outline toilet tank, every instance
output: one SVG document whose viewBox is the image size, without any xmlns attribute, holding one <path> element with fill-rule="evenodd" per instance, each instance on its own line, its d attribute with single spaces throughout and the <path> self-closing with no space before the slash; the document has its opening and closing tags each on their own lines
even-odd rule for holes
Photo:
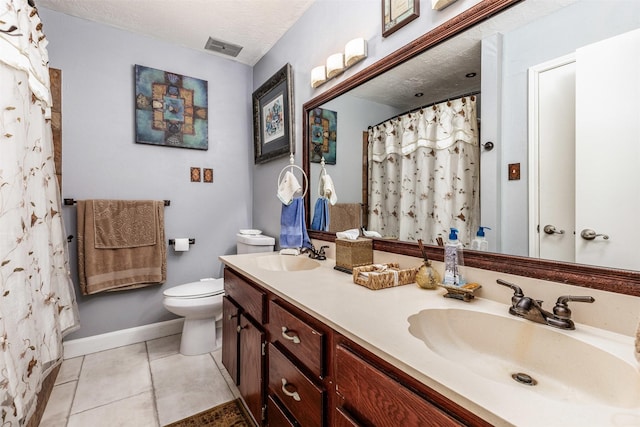
<svg viewBox="0 0 640 427">
<path fill-rule="evenodd" d="M 275 238 L 263 235 L 248 235 L 237 233 L 237 253 L 242 254 L 264 252 L 270 252 L 274 251 L 275 242 Z"/>
</svg>

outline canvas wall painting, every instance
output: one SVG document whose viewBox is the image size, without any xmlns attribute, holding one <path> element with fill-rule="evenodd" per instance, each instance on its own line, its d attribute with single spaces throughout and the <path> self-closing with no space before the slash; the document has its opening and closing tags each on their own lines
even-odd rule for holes
<svg viewBox="0 0 640 427">
<path fill-rule="evenodd" d="M 323 156 L 326 164 L 336 165 L 337 125 L 337 112 L 321 108 L 315 108 L 309 112 L 309 123 L 310 157 L 310 162 L 320 163 Z"/>
<path fill-rule="evenodd" d="M 135 115 L 135 130 L 137 143 L 204 150 L 208 150 L 208 81 L 139 65 L 135 65 L 135 96 L 136 100 Z"/>
</svg>

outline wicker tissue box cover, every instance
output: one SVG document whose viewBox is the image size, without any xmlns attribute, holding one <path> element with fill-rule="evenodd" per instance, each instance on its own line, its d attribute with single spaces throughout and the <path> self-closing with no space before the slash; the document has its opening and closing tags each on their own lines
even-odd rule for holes
<svg viewBox="0 0 640 427">
<path fill-rule="evenodd" d="M 350 270 L 355 267 L 373 264 L 373 248 L 371 239 L 363 238 L 359 237 L 357 240 L 342 239 L 340 238 L 335 240 L 336 248 L 336 266 Z"/>
<path fill-rule="evenodd" d="M 354 283 L 361 285 L 370 289 L 375 290 L 398 286 L 414 283 L 419 267 L 404 269 L 400 269 L 398 263 L 386 263 L 388 264 L 368 265 L 353 268 L 353 279 Z M 381 270 L 380 265 L 384 266 Z M 369 274 L 360 274 L 362 273 L 371 273 Z"/>
</svg>

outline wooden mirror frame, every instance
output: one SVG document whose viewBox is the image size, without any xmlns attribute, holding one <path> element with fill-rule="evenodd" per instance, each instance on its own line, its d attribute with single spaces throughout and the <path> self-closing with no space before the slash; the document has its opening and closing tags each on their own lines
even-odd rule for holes
<svg viewBox="0 0 640 427">
<path fill-rule="evenodd" d="M 640 272 L 636 271 L 606 268 L 511 255 L 473 251 L 465 251 L 465 266 L 545 280 L 635 296 L 640 296 Z M 303 168 L 308 177 L 310 172 L 308 128 L 309 111 L 320 106 L 338 96 L 412 58 L 426 50 L 464 31 L 474 25 L 524 0 L 484 0 L 434 29 L 324 92 L 303 105 L 302 130 Z M 373 249 L 383 251 L 422 258 L 416 243 L 379 239 L 373 239 Z M 444 261 L 443 248 L 430 245 L 426 245 L 427 254 L 430 259 Z M 310 238 L 334 242 L 336 234 L 309 230 Z M 310 224 L 311 191 L 305 197 L 307 226 Z"/>
</svg>

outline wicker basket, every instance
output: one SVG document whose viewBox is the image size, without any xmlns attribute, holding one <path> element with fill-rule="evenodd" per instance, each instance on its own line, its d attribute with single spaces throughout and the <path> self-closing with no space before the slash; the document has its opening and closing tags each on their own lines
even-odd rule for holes
<svg viewBox="0 0 640 427">
<path fill-rule="evenodd" d="M 400 269 L 398 263 L 388 263 L 386 264 L 382 264 L 395 271 L 383 271 L 376 275 L 371 274 L 367 277 L 360 276 L 360 273 L 367 272 L 373 272 L 378 270 L 378 266 L 370 265 L 353 268 L 353 279 L 354 283 L 361 285 L 370 289 L 375 290 L 398 286 L 414 283 L 418 267 L 406 269 Z M 396 275 L 395 272 L 397 272 L 397 283 L 395 279 Z"/>
<path fill-rule="evenodd" d="M 358 237 L 360 238 L 353 240 L 337 238 L 335 241 L 336 247 L 336 268 L 340 269 L 343 271 L 352 272 L 353 268 L 366 265 L 369 265 L 373 263 L 373 253 L 372 240 L 370 239 Z"/>
</svg>

